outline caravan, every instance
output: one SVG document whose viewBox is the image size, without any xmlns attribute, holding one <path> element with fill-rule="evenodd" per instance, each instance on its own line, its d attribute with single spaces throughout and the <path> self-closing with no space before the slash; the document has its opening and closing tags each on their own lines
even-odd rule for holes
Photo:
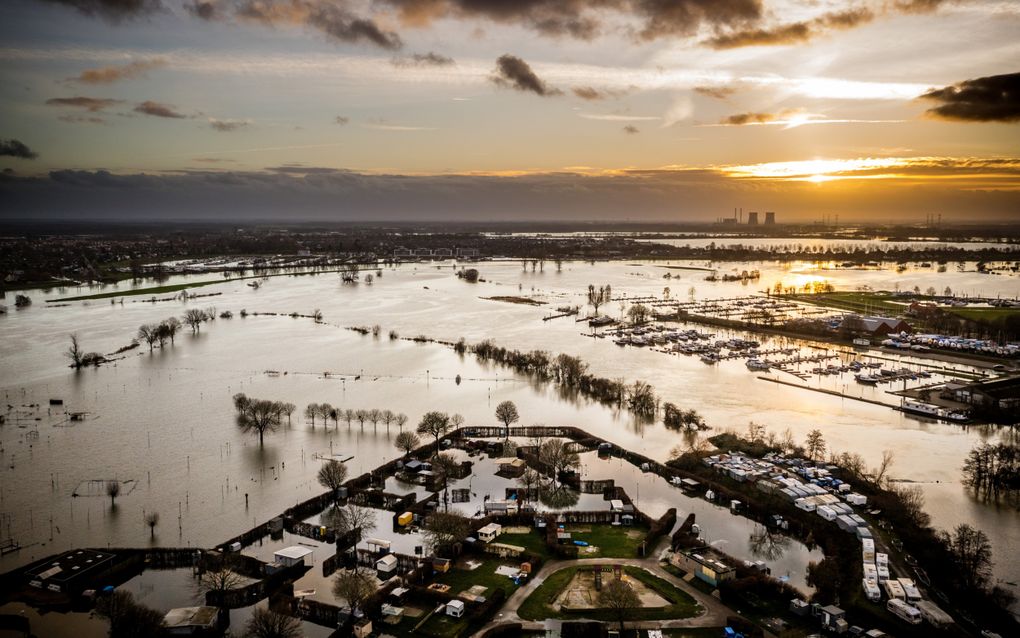
<svg viewBox="0 0 1020 638">
<path fill-rule="evenodd" d="M 920 624 L 923 620 L 920 612 L 917 608 L 898 599 L 892 599 L 887 602 L 887 610 L 901 619 L 910 624 Z"/>
</svg>

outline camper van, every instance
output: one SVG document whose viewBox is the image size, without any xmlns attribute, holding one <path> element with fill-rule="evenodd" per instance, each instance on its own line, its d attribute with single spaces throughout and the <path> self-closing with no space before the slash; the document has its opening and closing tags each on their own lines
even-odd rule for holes
<svg viewBox="0 0 1020 638">
<path fill-rule="evenodd" d="M 897 580 L 890 579 L 882 583 L 887 595 L 891 599 L 897 599 L 902 601 L 906 601 L 906 596 L 903 588 Z"/>
<path fill-rule="evenodd" d="M 920 624 L 923 620 L 920 612 L 917 608 L 898 599 L 890 599 L 887 603 L 887 610 L 901 619 L 910 624 Z"/>
</svg>

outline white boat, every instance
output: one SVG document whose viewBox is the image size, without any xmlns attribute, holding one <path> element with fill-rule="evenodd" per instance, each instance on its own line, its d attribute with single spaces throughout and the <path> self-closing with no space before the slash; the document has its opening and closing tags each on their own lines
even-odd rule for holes
<svg viewBox="0 0 1020 638">
<path fill-rule="evenodd" d="M 942 411 L 937 406 L 908 398 L 905 398 L 901 403 L 900 408 L 902 411 L 936 418 L 940 416 Z"/>
<path fill-rule="evenodd" d="M 758 359 L 749 359 L 746 363 L 746 367 L 750 370 L 756 370 L 767 371 L 771 368 L 768 363 Z"/>
<path fill-rule="evenodd" d="M 858 383 L 869 385 L 875 385 L 881 380 L 882 380 L 881 376 L 872 375 L 860 373 L 855 375 L 855 378 Z"/>
</svg>

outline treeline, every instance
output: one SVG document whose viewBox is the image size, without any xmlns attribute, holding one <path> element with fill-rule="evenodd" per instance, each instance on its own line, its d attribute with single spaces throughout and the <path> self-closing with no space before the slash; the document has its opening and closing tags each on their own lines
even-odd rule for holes
<svg viewBox="0 0 1020 638">
<path fill-rule="evenodd" d="M 334 406 L 328 403 L 309 403 L 304 410 L 304 414 L 314 427 L 316 418 L 321 418 L 325 426 L 329 420 L 333 420 L 334 426 L 338 426 L 340 420 L 344 420 L 349 428 L 355 420 L 362 428 L 366 422 L 371 422 L 375 427 L 381 422 L 388 427 L 394 424 L 402 428 L 408 421 L 408 415 L 401 413 L 397 413 L 387 409 L 383 410 L 377 409 L 342 409 Z"/>
<path fill-rule="evenodd" d="M 1015 496 L 1020 494 L 1020 450 L 1017 446 L 1006 443 L 991 444 L 983 443 L 972 449 L 963 465 L 963 483 L 975 491 L 985 495 L 1000 495 Z"/>
<path fill-rule="evenodd" d="M 588 371 L 588 364 L 579 358 L 566 354 L 550 355 L 547 351 L 537 350 L 526 352 L 499 347 L 488 339 L 469 348 L 479 359 L 496 362 L 511 368 L 520 373 L 555 382 L 563 389 L 575 392 L 606 405 L 625 407 L 635 414 L 648 419 L 654 418 L 659 409 L 660 401 L 651 385 L 639 379 L 628 385 L 623 379 L 610 379 L 594 375 Z M 461 354 L 469 349 L 462 339 L 453 348 Z"/>
</svg>

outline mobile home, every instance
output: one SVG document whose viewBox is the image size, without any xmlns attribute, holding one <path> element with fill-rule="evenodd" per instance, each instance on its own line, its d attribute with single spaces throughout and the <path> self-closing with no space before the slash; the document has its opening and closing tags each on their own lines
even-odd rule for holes
<svg viewBox="0 0 1020 638">
<path fill-rule="evenodd" d="M 891 613 L 908 623 L 916 625 L 921 623 L 922 619 L 920 611 L 915 607 L 898 599 L 890 599 L 887 603 L 887 610 Z"/>
</svg>

